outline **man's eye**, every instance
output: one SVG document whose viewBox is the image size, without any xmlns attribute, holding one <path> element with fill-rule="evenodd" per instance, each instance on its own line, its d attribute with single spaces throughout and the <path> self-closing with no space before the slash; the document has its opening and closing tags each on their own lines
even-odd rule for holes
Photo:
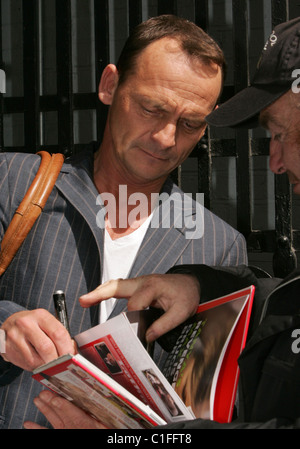
<svg viewBox="0 0 300 449">
<path fill-rule="evenodd" d="M 184 120 L 183 125 L 188 131 L 192 131 L 190 132 L 196 131 L 200 129 L 200 126 L 198 125 L 192 124 L 189 122 L 185 121 Z"/>
<path fill-rule="evenodd" d="M 149 115 L 155 115 L 156 113 L 156 111 L 154 110 L 143 107 L 142 109 L 143 109 L 144 114 Z"/>
</svg>

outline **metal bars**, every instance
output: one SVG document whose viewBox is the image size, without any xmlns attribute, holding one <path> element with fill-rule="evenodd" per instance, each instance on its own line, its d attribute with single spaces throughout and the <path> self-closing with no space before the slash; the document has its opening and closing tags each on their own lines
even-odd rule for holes
<svg viewBox="0 0 300 449">
<path fill-rule="evenodd" d="M 296 268 L 297 262 L 293 245 L 292 212 L 292 195 L 290 186 L 287 175 L 275 175 L 275 219 L 276 245 L 273 264 L 274 266 L 274 270 L 278 276 L 283 277 Z M 284 1 L 272 0 L 272 26 L 274 27 L 278 24 L 289 19 L 288 5 L 289 1 L 283 0 Z"/>
<path fill-rule="evenodd" d="M 58 150 L 66 155 L 72 154 L 74 149 L 73 132 L 73 113 L 74 109 L 73 100 L 72 71 L 72 41 L 71 4 L 69 0 L 56 0 L 56 54 L 57 76 L 57 98 L 58 128 Z"/>
<path fill-rule="evenodd" d="M 98 87 L 102 72 L 106 65 L 110 62 L 109 57 L 109 9 L 108 0 L 94 0 L 94 18 L 95 40 L 95 65 L 96 87 Z M 100 141 L 102 137 L 105 125 L 107 114 L 107 107 L 97 100 L 95 106 L 96 110 L 97 140 Z"/>
<path fill-rule="evenodd" d="M 236 166 L 237 188 L 237 228 L 245 235 L 249 235 L 251 228 L 251 208 L 250 191 L 251 187 L 250 172 L 250 138 L 249 131 L 245 130 L 236 130 L 236 145 L 237 153 Z M 248 86 L 249 79 L 248 30 L 248 4 L 247 0 L 233 0 L 233 23 L 234 61 L 234 75 L 235 91 L 237 92 Z"/>
<path fill-rule="evenodd" d="M 0 151 L 13 151 L 36 152 L 42 147 L 52 152 L 63 152 L 66 156 L 78 151 L 87 143 L 83 141 L 74 143 L 74 130 L 77 125 L 73 115 L 79 111 L 93 111 L 95 119 L 95 140 L 101 141 L 108 109 L 97 99 L 97 89 L 101 74 L 105 66 L 111 61 L 110 48 L 114 39 L 119 39 L 119 30 L 117 25 L 113 36 L 110 28 L 111 18 L 120 13 L 120 4 L 124 7 L 122 21 L 126 21 L 127 33 L 145 17 L 161 14 L 177 14 L 188 8 L 187 16 L 194 17 L 194 22 L 214 36 L 214 17 L 220 8 L 226 8 L 228 14 L 228 3 L 232 5 L 232 22 L 228 23 L 228 17 L 219 17 L 225 28 L 231 27 L 233 38 L 229 51 L 232 55 L 234 71 L 233 82 L 225 86 L 222 101 L 224 101 L 234 93 L 247 86 L 249 79 L 249 27 L 253 19 L 249 14 L 250 0 L 196 0 L 192 1 L 176 0 L 12 0 L 0 0 L 0 19 L 3 27 L 3 10 L 10 10 L 13 18 L 16 6 L 22 8 L 22 48 L 23 74 L 19 76 L 23 84 L 23 94 L 14 95 L 14 88 L 11 94 L 0 96 Z M 289 266 L 288 272 L 295 264 L 295 251 L 300 251 L 300 232 L 292 228 L 292 204 L 290 188 L 286 178 L 276 176 L 274 197 L 276 206 L 275 229 L 253 229 L 252 222 L 251 176 L 250 175 L 252 158 L 268 154 L 268 139 L 254 137 L 246 130 L 238 131 L 231 137 L 221 132 L 217 137 L 208 130 L 206 136 L 198 145 L 191 156 L 198 158 L 194 168 L 197 172 L 197 190 L 205 194 L 205 205 L 211 208 L 214 191 L 212 176 L 214 158 L 236 158 L 236 221 L 238 230 L 244 234 L 248 242 L 249 252 L 275 252 L 274 264 L 275 274 L 280 276 L 286 274 L 282 267 Z M 78 18 L 75 11 L 79 3 L 82 10 L 91 15 L 92 30 L 87 30 L 93 37 L 92 42 L 95 64 L 91 68 L 95 81 L 96 91 L 74 91 L 73 24 Z M 42 13 L 46 1 L 53 7 L 55 24 L 54 33 L 55 46 L 54 69 L 56 92 L 46 93 L 42 91 L 41 76 L 44 60 L 41 42 L 46 19 Z M 300 14 L 300 6 L 285 0 L 266 0 L 258 4 L 267 4 L 270 12 L 270 21 L 273 26 L 288 19 L 292 7 L 294 16 Z M 23 143 L 5 145 L 5 136 L 7 131 L 3 129 L 4 116 L 13 116 L 15 114 L 24 116 L 24 124 Z M 57 116 L 56 131 L 57 139 L 48 143 L 44 141 L 43 126 L 46 116 L 52 113 Z M 0 69 L 6 64 L 3 56 L 4 40 L 0 34 Z M 181 168 L 173 175 L 181 185 Z M 225 45 L 221 38 L 220 45 Z M 86 52 L 92 51 L 90 46 Z M 12 22 L 11 27 L 17 26 Z M 15 132 L 14 126 L 11 135 Z"/>
<path fill-rule="evenodd" d="M 1 152 L 4 151 L 4 138 L 3 119 L 3 93 L 0 93 L 0 150 Z M 2 54 L 3 52 L 2 47 L 3 49 L 2 40 L 2 33 L 0 33 L 0 69 L 4 70 L 3 63 L 3 59 Z M 0 2 L 0 23 L 2 23 L 2 6 Z"/>
<path fill-rule="evenodd" d="M 23 0 L 22 4 L 23 16 L 23 66 L 24 100 L 24 143 L 26 152 L 37 152 L 40 144 L 40 93 L 39 70 L 39 2 L 35 0 Z"/>
</svg>

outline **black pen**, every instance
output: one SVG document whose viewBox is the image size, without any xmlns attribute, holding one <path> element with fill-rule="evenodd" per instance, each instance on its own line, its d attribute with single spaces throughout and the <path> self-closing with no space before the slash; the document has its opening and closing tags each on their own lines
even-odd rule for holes
<svg viewBox="0 0 300 449">
<path fill-rule="evenodd" d="M 68 319 L 66 303 L 65 296 L 64 292 L 61 290 L 57 290 L 59 291 L 54 292 L 53 297 L 56 315 L 56 317 L 64 326 L 68 331 L 70 333 L 69 323 Z"/>
</svg>

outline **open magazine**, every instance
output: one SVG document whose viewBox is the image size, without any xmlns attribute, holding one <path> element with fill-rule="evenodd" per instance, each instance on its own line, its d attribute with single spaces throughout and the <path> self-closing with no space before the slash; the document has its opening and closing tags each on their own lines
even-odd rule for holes
<svg viewBox="0 0 300 449">
<path fill-rule="evenodd" d="M 200 305 L 197 314 L 169 334 L 172 342 L 162 371 L 158 368 L 146 349 L 145 332 L 154 318 L 151 310 L 123 313 L 76 336 L 79 354 L 63 356 L 35 370 L 32 376 L 49 388 L 65 397 L 100 421 L 109 428 L 149 428 L 166 423 L 198 418 L 211 419 L 221 422 L 230 422 L 232 418 L 239 373 L 237 360 L 245 344 L 254 294 L 254 286 L 245 289 Z"/>
</svg>

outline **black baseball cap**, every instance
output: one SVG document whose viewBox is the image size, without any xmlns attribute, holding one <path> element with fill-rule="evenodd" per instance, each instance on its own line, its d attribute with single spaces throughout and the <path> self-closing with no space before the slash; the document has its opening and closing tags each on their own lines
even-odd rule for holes
<svg viewBox="0 0 300 449">
<path fill-rule="evenodd" d="M 220 106 L 205 118 L 209 125 L 220 127 L 238 127 L 253 128 L 259 125 L 258 119 L 260 111 L 268 106 L 292 88 L 292 83 L 298 78 L 292 75 L 295 69 L 300 69 L 300 17 L 281 24 L 275 27 L 265 45 L 263 49 L 257 65 L 256 71 L 249 87 L 245 88 Z"/>
</svg>

